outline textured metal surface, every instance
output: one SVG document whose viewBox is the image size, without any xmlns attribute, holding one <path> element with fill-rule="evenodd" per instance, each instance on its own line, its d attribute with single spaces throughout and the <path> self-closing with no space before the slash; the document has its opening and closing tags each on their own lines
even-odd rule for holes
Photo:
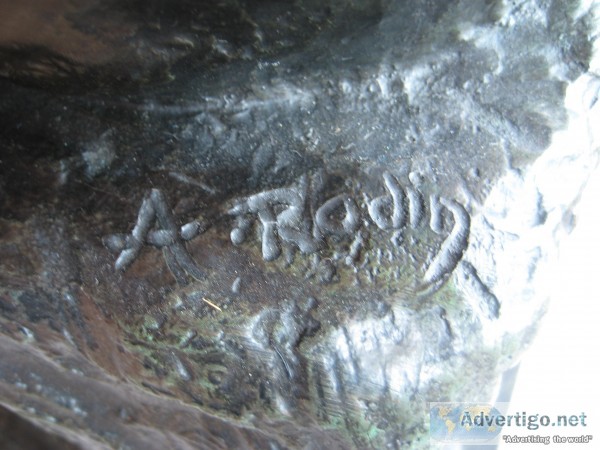
<svg viewBox="0 0 600 450">
<path fill-rule="evenodd" d="M 565 98 L 571 85 L 585 86 L 588 110 L 595 105 L 597 81 L 587 73 L 593 50 L 594 11 L 576 2 L 429 1 L 299 2 L 284 6 L 276 2 L 234 1 L 202 6 L 193 2 L 62 1 L 0 5 L 0 352 L 0 395 L 6 423 L 17 416 L 23 425 L 76 447 L 168 448 L 427 448 L 427 401 L 489 400 L 502 374 L 516 365 L 546 308 L 543 283 L 536 274 L 571 220 L 569 211 L 585 180 L 575 181 L 552 196 L 541 174 L 565 172 L 589 155 L 551 150 L 552 135 L 569 123 Z"/>
</svg>

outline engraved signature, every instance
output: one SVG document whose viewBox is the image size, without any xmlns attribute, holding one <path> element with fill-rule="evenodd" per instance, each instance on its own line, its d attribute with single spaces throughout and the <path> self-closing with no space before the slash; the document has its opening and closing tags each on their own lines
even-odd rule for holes
<svg viewBox="0 0 600 450">
<path fill-rule="evenodd" d="M 138 213 L 138 217 L 135 226 L 129 235 L 116 234 L 105 237 L 104 242 L 106 247 L 115 252 L 120 252 L 114 266 L 118 270 L 125 270 L 135 261 L 144 245 L 150 245 L 162 249 L 166 263 L 178 282 L 185 284 L 187 274 L 198 280 L 204 279 L 204 273 L 197 265 L 187 250 L 184 242 L 196 237 L 204 231 L 199 222 L 195 221 L 185 224 L 178 230 L 170 208 L 162 192 L 153 188 L 143 201 Z M 157 230 L 154 225 L 158 225 Z"/>
<path fill-rule="evenodd" d="M 274 261 L 282 255 L 282 245 L 292 245 L 305 255 L 316 254 L 327 246 L 328 238 L 354 240 L 349 248 L 346 262 L 353 264 L 365 243 L 365 234 L 360 231 L 362 227 L 376 226 L 379 230 L 393 233 L 391 240 L 398 246 L 405 228 L 417 229 L 428 226 L 430 230 L 443 237 L 445 233 L 443 214 L 451 216 L 453 226 L 426 267 L 422 281 L 426 284 L 435 284 L 441 281 L 457 267 L 468 245 L 470 229 L 470 215 L 463 205 L 456 200 L 430 195 L 427 205 L 419 188 L 411 184 L 403 187 L 396 177 L 386 171 L 382 177 L 386 193 L 373 199 L 368 199 L 362 209 L 351 194 L 343 193 L 328 199 L 319 205 L 312 205 L 310 179 L 305 174 L 295 186 L 269 190 L 236 200 L 226 214 L 233 217 L 233 228 L 230 233 L 231 242 L 238 247 L 248 240 L 255 224 L 259 224 L 262 256 L 265 261 Z M 185 242 L 203 233 L 204 228 L 196 221 L 185 224 L 179 231 L 163 192 L 153 188 L 142 202 L 135 227 L 129 235 L 117 234 L 106 237 L 103 242 L 111 251 L 120 252 L 114 267 L 119 270 L 125 270 L 134 262 L 143 246 L 148 245 L 162 249 L 167 265 L 179 283 L 185 284 L 187 275 L 199 280 L 204 278 L 204 274 L 187 250 Z M 427 212 L 430 216 L 428 224 L 424 224 Z"/>
</svg>

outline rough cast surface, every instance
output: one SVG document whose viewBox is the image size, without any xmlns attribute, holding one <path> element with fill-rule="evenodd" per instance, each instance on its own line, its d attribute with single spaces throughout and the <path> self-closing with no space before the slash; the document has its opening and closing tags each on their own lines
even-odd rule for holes
<svg viewBox="0 0 600 450">
<path fill-rule="evenodd" d="M 7 448 L 412 448 L 428 448 L 427 401 L 489 401 L 503 373 L 516 365 L 546 307 L 542 272 L 558 238 L 572 226 L 571 210 L 600 147 L 585 119 L 596 109 L 599 83 L 592 66 L 598 13 L 584 1 L 305 1 L 287 5 L 265 1 L 228 1 L 205 7 L 197 2 L 60 1 L 0 3 L 0 442 Z M 586 140 L 557 145 L 556 133 L 578 120 Z"/>
</svg>

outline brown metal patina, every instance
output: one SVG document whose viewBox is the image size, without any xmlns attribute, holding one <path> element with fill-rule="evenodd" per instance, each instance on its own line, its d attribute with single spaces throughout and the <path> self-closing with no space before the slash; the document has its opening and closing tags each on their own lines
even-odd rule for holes
<svg viewBox="0 0 600 450">
<path fill-rule="evenodd" d="M 512 369 L 534 334 L 545 307 L 537 272 L 555 241 L 539 243 L 536 236 L 559 236 L 576 194 L 556 204 L 534 175 L 562 158 L 547 152 L 553 133 L 566 125 L 565 89 L 587 72 L 591 56 L 592 12 L 579 10 L 577 1 L 515 7 L 502 1 L 446 2 L 262 2 L 58 1 L 0 2 L 0 445 L 4 448 L 428 448 L 427 401 L 490 400 L 496 384 Z"/>
</svg>

